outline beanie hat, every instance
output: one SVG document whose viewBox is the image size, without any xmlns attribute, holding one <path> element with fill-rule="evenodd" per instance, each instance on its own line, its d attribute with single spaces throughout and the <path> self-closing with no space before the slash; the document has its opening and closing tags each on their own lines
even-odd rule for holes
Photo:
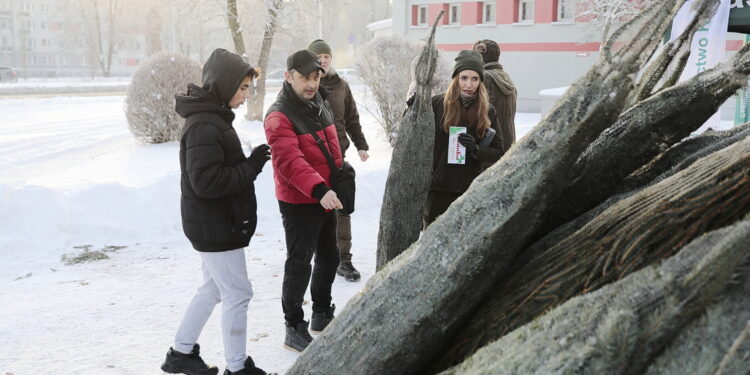
<svg viewBox="0 0 750 375">
<path fill-rule="evenodd" d="M 324 54 L 332 55 L 330 46 L 323 40 L 321 39 L 317 39 L 310 43 L 307 48 L 309 50 L 317 55 Z"/>
<path fill-rule="evenodd" d="M 453 71 L 452 78 L 456 76 L 460 72 L 466 70 L 472 70 L 478 73 L 480 80 L 484 81 L 484 63 L 481 55 L 479 52 L 472 50 L 461 50 L 455 60 L 456 62 L 454 66 Z"/>
<path fill-rule="evenodd" d="M 500 48 L 496 42 L 488 39 L 484 39 L 476 42 L 473 47 L 474 50 L 479 52 L 482 56 L 484 63 L 496 62 L 499 60 L 500 52 Z"/>
</svg>

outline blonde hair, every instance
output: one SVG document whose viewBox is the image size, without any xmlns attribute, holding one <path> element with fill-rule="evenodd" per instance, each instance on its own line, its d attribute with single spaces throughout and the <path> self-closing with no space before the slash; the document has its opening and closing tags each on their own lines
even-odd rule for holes
<svg viewBox="0 0 750 375">
<path fill-rule="evenodd" d="M 491 126 L 491 122 L 489 116 L 489 97 L 484 84 L 480 82 L 477 91 L 477 100 L 475 104 L 469 108 L 467 115 L 468 119 L 467 127 L 475 126 L 477 137 L 483 138 L 487 131 Z M 458 125 L 461 120 L 461 112 L 462 104 L 460 98 L 459 74 L 457 74 L 451 82 L 445 94 L 443 101 L 443 105 L 444 109 L 442 127 L 447 134 L 450 127 Z"/>
</svg>

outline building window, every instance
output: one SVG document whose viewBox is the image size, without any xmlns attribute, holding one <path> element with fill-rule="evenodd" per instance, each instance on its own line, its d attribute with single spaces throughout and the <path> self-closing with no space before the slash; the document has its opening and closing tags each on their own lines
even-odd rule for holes
<svg viewBox="0 0 750 375">
<path fill-rule="evenodd" d="M 30 59 L 32 61 L 30 62 L 32 65 L 36 65 L 38 60 L 37 61 L 37 57 L 34 55 L 32 55 Z"/>
<path fill-rule="evenodd" d="M 423 5 L 418 7 L 418 25 L 421 26 L 425 26 L 427 25 L 428 11 L 428 7 L 425 5 Z"/>
<path fill-rule="evenodd" d="M 451 4 L 449 10 L 449 24 L 452 25 L 460 25 L 461 23 L 461 4 Z"/>
<path fill-rule="evenodd" d="M 49 57 L 47 56 L 42 56 L 40 59 L 42 65 L 48 65 L 49 63 Z"/>
<path fill-rule="evenodd" d="M 483 2 L 483 8 L 482 23 L 485 24 L 493 24 L 495 23 L 496 9 L 496 4 L 494 3 L 485 2 L 484 4 Z"/>
<path fill-rule="evenodd" d="M 534 23 L 534 0 L 520 0 L 519 9 L 519 14 L 518 19 L 520 23 Z"/>
<path fill-rule="evenodd" d="M 35 39 L 30 39 L 32 38 L 28 39 L 27 40 L 27 47 L 30 48 L 34 48 L 36 46 Z"/>
<path fill-rule="evenodd" d="M 26 12 L 31 12 L 32 8 L 32 4 L 30 3 L 23 3 L 22 6 L 22 10 Z"/>
<path fill-rule="evenodd" d="M 43 21 L 40 21 L 40 29 L 45 30 L 48 28 L 47 22 Z"/>
<path fill-rule="evenodd" d="M 0 19 L 0 29 L 9 29 L 10 24 L 7 19 Z"/>
<path fill-rule="evenodd" d="M 557 7 L 557 21 L 567 22 L 571 22 L 574 20 L 575 6 L 575 2 L 571 0 L 558 0 Z"/>
</svg>

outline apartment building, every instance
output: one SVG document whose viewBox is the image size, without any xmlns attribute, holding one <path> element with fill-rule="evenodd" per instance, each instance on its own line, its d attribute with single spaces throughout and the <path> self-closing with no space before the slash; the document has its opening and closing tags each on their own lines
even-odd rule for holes
<svg viewBox="0 0 750 375">
<path fill-rule="evenodd" d="M 0 0 L 0 66 L 12 66 L 20 77 L 42 77 L 89 76 L 102 75 L 96 56 L 91 52 L 87 31 L 83 22 L 81 10 L 70 6 L 75 3 L 58 0 Z M 144 37 L 137 27 L 125 25 L 122 37 L 118 37 L 118 45 L 112 62 L 111 75 L 116 76 L 132 75 L 141 60 L 146 58 Z"/>
<path fill-rule="evenodd" d="M 519 112 L 539 112 L 542 98 L 539 94 L 540 90 L 568 86 L 585 73 L 598 59 L 600 44 L 590 24 L 575 11 L 574 1 L 552 0 L 497 0 L 493 1 L 393 0 L 392 31 L 413 40 L 426 38 L 432 24 L 441 10 L 447 15 L 441 20 L 436 35 L 437 48 L 452 57 L 460 50 L 469 49 L 477 39 L 491 39 L 497 41 L 502 51 L 500 61 L 517 85 L 519 92 Z M 728 57 L 742 46 L 744 35 L 730 32 L 727 43 Z M 735 102 L 731 99 L 725 117 L 731 117 Z M 749 0 L 732 0 L 744 5 Z M 749 12 L 750 5 L 746 5 Z"/>
</svg>

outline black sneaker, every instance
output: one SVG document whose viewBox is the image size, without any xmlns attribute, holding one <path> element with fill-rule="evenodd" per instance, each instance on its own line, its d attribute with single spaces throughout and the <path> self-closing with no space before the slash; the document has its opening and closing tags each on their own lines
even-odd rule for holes
<svg viewBox="0 0 750 375">
<path fill-rule="evenodd" d="M 313 312 L 310 323 L 310 331 L 313 333 L 318 334 L 322 332 L 329 323 L 333 320 L 334 316 L 335 304 L 332 304 L 328 311 L 324 312 Z"/>
<path fill-rule="evenodd" d="M 256 367 L 251 357 L 248 356 L 245 362 L 243 369 L 236 372 L 232 372 L 226 368 L 223 374 L 226 375 L 276 375 L 276 373 L 272 373 L 268 374 L 262 369 Z"/>
<path fill-rule="evenodd" d="M 286 325 L 286 334 L 284 346 L 289 349 L 299 352 L 302 352 L 309 344 L 313 339 L 308 330 L 308 321 L 302 321 L 293 326 Z"/>
<path fill-rule="evenodd" d="M 337 274 L 344 277 L 346 281 L 353 282 L 360 280 L 361 276 L 358 270 L 356 270 L 351 262 L 342 262 L 337 269 Z"/>
<path fill-rule="evenodd" d="M 200 375 L 217 375 L 219 370 L 214 366 L 208 366 L 199 355 L 200 351 L 200 347 L 196 342 L 190 354 L 185 354 L 175 351 L 171 346 L 161 367 L 162 371 L 173 374 Z"/>
</svg>

